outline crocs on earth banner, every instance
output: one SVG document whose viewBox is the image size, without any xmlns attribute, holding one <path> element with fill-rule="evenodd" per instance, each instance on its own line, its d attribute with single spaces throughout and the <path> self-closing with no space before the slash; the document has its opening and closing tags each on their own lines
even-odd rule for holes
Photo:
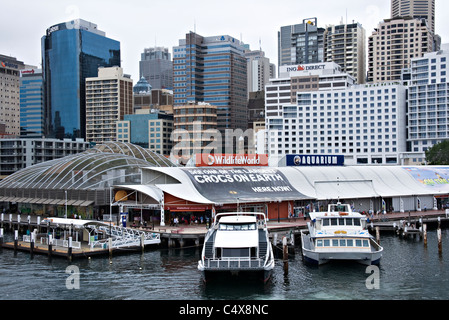
<svg viewBox="0 0 449 320">
<path fill-rule="evenodd" d="M 204 168 L 183 168 L 198 191 L 206 198 L 217 203 L 227 203 L 231 199 L 250 200 L 253 202 L 259 199 L 265 200 L 270 197 L 273 201 L 289 199 L 307 199 L 307 197 L 297 191 L 290 183 L 283 173 L 275 169 L 267 168 L 212 168 L 208 169 Z"/>
</svg>

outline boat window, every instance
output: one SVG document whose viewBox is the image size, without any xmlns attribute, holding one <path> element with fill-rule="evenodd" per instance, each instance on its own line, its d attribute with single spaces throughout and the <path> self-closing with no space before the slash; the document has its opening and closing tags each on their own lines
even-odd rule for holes
<svg viewBox="0 0 449 320">
<path fill-rule="evenodd" d="M 342 239 L 338 242 L 340 243 L 340 247 L 345 247 L 346 245 L 346 240 L 342 240 Z"/>
<path fill-rule="evenodd" d="M 249 257 L 250 255 L 250 248 L 223 248 L 222 251 L 222 256 L 225 257 Z"/>
<path fill-rule="evenodd" d="M 349 247 L 353 247 L 354 245 L 353 240 L 352 239 L 348 239 L 347 242 L 347 246 Z"/>
<path fill-rule="evenodd" d="M 363 240 L 363 247 L 367 247 L 365 248 L 369 247 L 369 243 L 368 240 Z"/>
<path fill-rule="evenodd" d="M 334 247 L 338 247 L 338 240 L 337 239 L 333 239 L 332 242 L 332 246 Z"/>
<path fill-rule="evenodd" d="M 326 240 L 328 239 L 324 240 L 324 245 L 325 247 L 329 247 L 330 245 L 330 240 Z"/>
<path fill-rule="evenodd" d="M 348 226 L 352 226 L 353 224 L 353 219 L 351 218 L 347 218 L 346 221 L 346 225 Z"/>
<path fill-rule="evenodd" d="M 238 231 L 242 230 L 243 231 L 252 230 L 256 230 L 257 228 L 256 224 L 254 223 L 248 223 L 246 224 L 220 224 L 219 227 L 220 230 L 233 231 Z"/>
<path fill-rule="evenodd" d="M 362 240 L 356 240 L 356 246 L 358 247 L 362 247 Z"/>
<path fill-rule="evenodd" d="M 361 222 L 360 219 L 354 219 L 354 225 L 357 226 L 361 226 Z"/>
<path fill-rule="evenodd" d="M 316 245 L 318 247 L 323 247 L 323 240 L 319 239 L 321 240 L 317 240 Z"/>
<path fill-rule="evenodd" d="M 331 225 L 333 226 L 337 226 L 338 224 L 336 223 L 338 223 L 337 219 L 331 219 Z"/>
<path fill-rule="evenodd" d="M 329 226 L 330 224 L 329 219 L 325 219 L 321 220 L 323 221 L 323 226 Z"/>
<path fill-rule="evenodd" d="M 344 226 L 345 224 L 345 219 L 343 218 L 339 218 L 341 219 L 337 219 L 339 220 L 339 224 L 340 226 Z"/>
</svg>

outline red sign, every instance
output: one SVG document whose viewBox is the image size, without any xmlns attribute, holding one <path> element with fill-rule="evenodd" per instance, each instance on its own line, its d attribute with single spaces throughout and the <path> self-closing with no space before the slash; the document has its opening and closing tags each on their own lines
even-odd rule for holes
<svg viewBox="0 0 449 320">
<path fill-rule="evenodd" d="M 196 167 L 243 167 L 264 166 L 268 166 L 268 154 L 196 154 Z"/>
</svg>

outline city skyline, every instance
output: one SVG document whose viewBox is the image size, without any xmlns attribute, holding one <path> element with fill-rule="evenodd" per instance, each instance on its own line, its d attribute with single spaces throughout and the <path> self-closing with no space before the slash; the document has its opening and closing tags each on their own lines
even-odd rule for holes
<svg viewBox="0 0 449 320">
<path fill-rule="evenodd" d="M 194 31 L 207 37 L 219 34 L 232 36 L 241 40 L 253 50 L 261 48 L 270 60 L 277 65 L 277 33 L 282 26 L 299 23 L 304 19 L 316 17 L 320 27 L 333 24 L 360 22 L 365 29 L 368 37 L 380 22 L 390 17 L 390 0 L 377 1 L 374 5 L 368 0 L 354 1 L 323 1 L 327 4 L 318 6 L 311 3 L 301 3 L 291 0 L 286 0 L 274 4 L 269 1 L 247 1 L 238 3 L 232 0 L 223 3 L 198 0 L 189 5 L 184 2 L 173 0 L 169 7 L 164 3 L 133 0 L 132 4 L 109 0 L 106 7 L 104 1 L 56 1 L 52 0 L 36 1 L 23 0 L 18 2 L 2 4 L 3 11 L 9 13 L 0 22 L 1 29 L 6 31 L 0 41 L 0 46 L 2 54 L 14 57 L 26 64 L 41 67 L 41 39 L 45 34 L 46 29 L 53 25 L 79 18 L 95 23 L 109 37 L 121 42 L 122 66 L 126 74 L 130 74 L 135 83 L 139 80 L 139 66 L 140 56 L 144 48 L 156 46 L 167 47 L 171 53 L 178 40 L 184 37 L 187 32 Z M 436 0 L 436 31 L 441 37 L 443 43 L 449 42 L 449 28 L 445 28 L 444 14 L 449 8 L 447 1 Z M 106 9 L 108 14 L 101 14 L 101 9 Z M 22 21 L 19 25 L 17 17 Z"/>
</svg>

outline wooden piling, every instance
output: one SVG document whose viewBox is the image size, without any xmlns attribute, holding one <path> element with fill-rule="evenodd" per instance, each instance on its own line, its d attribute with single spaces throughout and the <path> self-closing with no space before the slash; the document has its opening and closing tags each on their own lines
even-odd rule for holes
<svg viewBox="0 0 449 320">
<path fill-rule="evenodd" d="M 112 256 L 112 238 L 109 238 L 108 241 L 109 257 L 111 260 Z"/>
<path fill-rule="evenodd" d="M 35 233 L 33 232 L 31 233 L 30 234 L 30 254 L 32 258 L 34 254 L 34 241 Z"/>
<path fill-rule="evenodd" d="M 68 248 L 67 257 L 69 261 L 72 261 L 72 237 L 69 237 L 68 240 Z"/>
<path fill-rule="evenodd" d="M 287 238 L 285 237 L 283 237 L 283 253 L 284 271 L 284 275 L 287 275 L 288 273 L 288 251 Z"/>
<path fill-rule="evenodd" d="M 424 246 L 427 247 L 427 241 L 428 243 L 427 236 L 427 224 L 423 224 L 422 229 L 423 227 L 423 234 L 424 242 Z"/>
<path fill-rule="evenodd" d="M 2 248 L 4 235 L 4 231 L 3 226 L 0 228 L 0 249 Z"/>
<path fill-rule="evenodd" d="M 442 237 L 441 228 L 438 228 L 437 231 L 438 245 L 438 249 L 440 256 L 442 253 Z"/>
<path fill-rule="evenodd" d="M 140 243 L 141 241 L 141 247 L 142 253 L 143 253 L 145 249 L 145 245 L 144 240 L 145 242 L 145 236 L 143 232 L 141 235 Z"/>
<path fill-rule="evenodd" d="M 48 237 L 48 257 L 51 258 L 52 254 L 52 245 L 53 239 L 51 234 L 49 234 Z"/>
<path fill-rule="evenodd" d="M 378 225 L 376 228 L 376 240 L 379 245 L 380 243 L 380 229 Z"/>
<path fill-rule="evenodd" d="M 14 233 L 14 250 L 16 253 L 18 246 L 18 230 L 15 230 Z"/>
</svg>

